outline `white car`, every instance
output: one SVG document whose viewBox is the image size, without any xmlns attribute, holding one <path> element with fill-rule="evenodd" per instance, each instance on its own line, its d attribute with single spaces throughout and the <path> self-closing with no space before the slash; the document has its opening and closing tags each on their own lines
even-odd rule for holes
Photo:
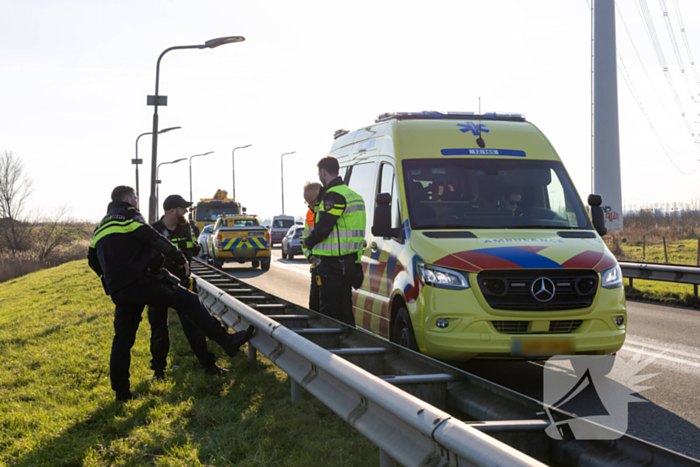
<svg viewBox="0 0 700 467">
<path fill-rule="evenodd" d="M 204 227 L 197 240 L 200 246 L 200 250 L 199 257 L 203 259 L 207 258 L 208 252 L 208 239 L 211 234 L 213 230 L 214 224 L 209 224 Z"/>
</svg>

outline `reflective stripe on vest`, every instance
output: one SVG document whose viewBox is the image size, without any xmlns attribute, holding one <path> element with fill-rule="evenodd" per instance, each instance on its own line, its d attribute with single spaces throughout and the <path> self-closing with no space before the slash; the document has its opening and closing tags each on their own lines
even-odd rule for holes
<svg viewBox="0 0 700 467">
<path fill-rule="evenodd" d="M 330 214 L 340 215 L 332 232 L 329 236 L 313 247 L 313 254 L 321 256 L 343 256 L 358 253 L 363 247 L 366 224 L 365 204 L 362 197 L 345 185 L 339 185 L 329 189 L 327 193 L 334 192 L 339 194 L 345 198 L 345 205 L 342 211 L 336 206 L 329 210 Z M 320 213 L 324 211 L 324 206 L 322 202 L 317 213 L 316 223 L 319 219 Z"/>
<path fill-rule="evenodd" d="M 95 248 L 98 241 L 111 234 L 123 234 L 132 232 L 144 225 L 144 224 L 134 219 L 123 221 L 112 221 L 100 226 L 95 232 L 93 239 L 90 245 L 91 248 Z"/>
</svg>

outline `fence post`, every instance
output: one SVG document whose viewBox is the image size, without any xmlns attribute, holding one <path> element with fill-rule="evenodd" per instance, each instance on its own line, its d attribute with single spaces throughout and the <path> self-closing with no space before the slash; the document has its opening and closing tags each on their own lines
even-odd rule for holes
<svg viewBox="0 0 700 467">
<path fill-rule="evenodd" d="M 248 342 L 248 358 L 249 362 L 253 363 L 255 362 L 257 358 L 257 354 L 256 350 L 250 342 Z"/>
<path fill-rule="evenodd" d="M 700 266 L 700 238 L 699 236 L 698 241 L 697 256 L 696 265 L 699 266 Z"/>
<path fill-rule="evenodd" d="M 302 401 L 302 386 L 293 379 L 290 376 L 291 384 L 291 398 L 292 404 L 296 404 Z"/>
<path fill-rule="evenodd" d="M 646 243 L 646 237 L 644 234 L 643 239 L 643 248 L 642 261 L 645 261 L 645 257 Z M 699 242 L 700 242 L 700 239 L 699 237 Z M 700 251 L 699 254 L 700 256 Z"/>
<path fill-rule="evenodd" d="M 668 258 L 666 242 L 665 237 L 662 237 L 663 241 L 664 254 L 665 258 L 665 264 L 668 264 Z"/>
</svg>

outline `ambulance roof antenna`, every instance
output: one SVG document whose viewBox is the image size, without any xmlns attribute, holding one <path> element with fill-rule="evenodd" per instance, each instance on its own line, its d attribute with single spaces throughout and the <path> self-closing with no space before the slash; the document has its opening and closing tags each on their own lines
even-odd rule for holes
<svg viewBox="0 0 700 467">
<path fill-rule="evenodd" d="M 478 145 L 480 148 L 484 148 L 486 144 L 482 137 L 481 130 L 481 120 L 479 117 L 478 124 L 478 137 L 476 141 Z M 479 116 L 481 116 L 481 99 L 479 96 Z"/>
</svg>

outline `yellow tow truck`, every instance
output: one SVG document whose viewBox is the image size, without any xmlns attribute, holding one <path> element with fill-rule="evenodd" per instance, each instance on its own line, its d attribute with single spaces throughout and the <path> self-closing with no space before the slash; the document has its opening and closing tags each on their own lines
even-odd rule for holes
<svg viewBox="0 0 700 467">
<path fill-rule="evenodd" d="M 271 262 L 271 250 L 270 233 L 268 229 L 261 225 L 256 215 L 227 215 L 219 217 L 214 225 L 213 231 L 208 240 L 208 252 L 207 256 L 208 262 L 218 268 L 222 267 L 224 263 L 231 262 L 245 263 L 251 261 L 254 268 L 260 266 L 263 271 L 269 270 Z"/>
<path fill-rule="evenodd" d="M 213 198 L 201 198 L 192 209 L 192 215 L 200 232 L 203 230 L 206 225 L 214 224 L 220 216 L 241 214 L 245 213 L 245 208 L 233 198 L 227 198 L 228 193 L 224 190 L 218 189 Z"/>
</svg>

